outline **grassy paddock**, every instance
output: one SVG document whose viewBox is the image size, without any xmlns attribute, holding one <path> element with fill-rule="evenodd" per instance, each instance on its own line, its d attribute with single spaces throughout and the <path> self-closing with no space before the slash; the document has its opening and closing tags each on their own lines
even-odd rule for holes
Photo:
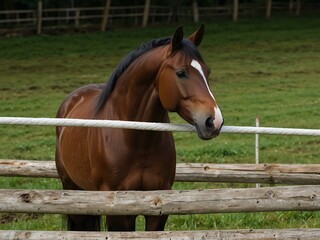
<svg viewBox="0 0 320 240">
<path fill-rule="evenodd" d="M 241 21 L 236 24 L 229 22 L 206 23 L 206 35 L 200 49 L 207 63 L 213 69 L 210 81 L 211 87 L 224 115 L 226 125 L 255 125 L 255 116 L 260 115 L 261 126 L 309 128 L 320 128 L 319 120 L 320 92 L 319 82 L 320 74 L 319 64 L 320 60 L 320 18 L 287 18 L 283 19 Z M 170 25 L 156 28 L 129 30 L 116 30 L 103 33 L 80 34 L 57 36 L 35 36 L 23 38 L 0 39 L 0 116 L 54 117 L 59 105 L 67 94 L 85 84 L 105 82 L 117 64 L 124 55 L 144 41 L 173 34 L 175 27 Z M 275 213 L 233 214 L 222 214 L 170 216 L 166 229 L 171 230 L 206 229 L 252 228 L 320 227 L 320 217 L 318 212 L 279 212 Z M 193 133 L 175 133 L 178 162 L 254 163 L 254 135 L 223 134 L 217 139 L 210 141 L 201 141 Z M 0 159 L 54 159 L 55 136 L 53 127 L 0 126 Z M 270 136 L 262 135 L 261 140 L 261 162 L 270 163 L 319 163 L 320 137 Z M 54 230 L 61 229 L 61 219 L 59 215 L 0 214 L 0 229 L 39 229 Z M 0 188 L 56 189 L 60 187 L 59 181 L 50 179 L 0 178 Z M 253 185 L 233 184 L 176 183 L 173 188 L 180 189 L 230 187 L 244 187 Z M 196 26 L 189 25 L 184 28 L 187 34 L 191 33 Z M 180 118 L 172 114 L 172 122 L 183 122 Z M 138 218 L 138 229 L 142 229 L 143 218 Z"/>
</svg>

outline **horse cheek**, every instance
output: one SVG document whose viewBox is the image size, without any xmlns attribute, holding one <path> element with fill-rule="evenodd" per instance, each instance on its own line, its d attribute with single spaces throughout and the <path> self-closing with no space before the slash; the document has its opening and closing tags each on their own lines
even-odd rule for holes
<svg viewBox="0 0 320 240">
<path fill-rule="evenodd" d="M 179 100 L 179 94 L 178 89 L 175 83 L 175 79 L 172 78 L 171 74 L 165 73 L 161 76 L 161 78 L 159 86 L 159 95 L 161 102 L 163 106 L 166 110 L 174 112 L 176 111 Z"/>
</svg>

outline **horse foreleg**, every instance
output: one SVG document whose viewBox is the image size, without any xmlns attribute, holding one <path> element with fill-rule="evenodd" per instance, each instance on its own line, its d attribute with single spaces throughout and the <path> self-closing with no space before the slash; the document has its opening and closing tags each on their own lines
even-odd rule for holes
<svg viewBox="0 0 320 240">
<path fill-rule="evenodd" d="M 136 221 L 136 217 L 138 216 L 107 216 L 107 221 L 108 231 L 135 231 Z"/>
<path fill-rule="evenodd" d="M 66 226 L 67 230 L 76 231 L 100 231 L 101 227 L 100 228 L 101 217 L 99 216 L 87 215 L 67 215 L 65 216 L 66 222 Z M 64 167 L 60 160 L 59 156 L 56 151 L 56 165 L 59 176 L 62 183 L 63 189 L 68 190 L 83 190 L 73 182 L 69 176 L 64 168 Z"/>
<path fill-rule="evenodd" d="M 162 215 L 164 216 L 145 216 L 146 221 L 146 225 L 145 230 L 148 231 L 163 231 L 168 217 L 167 215 Z"/>
<path fill-rule="evenodd" d="M 100 216 L 84 215 L 68 215 L 66 216 L 67 220 L 67 230 L 74 231 L 100 231 Z"/>
</svg>

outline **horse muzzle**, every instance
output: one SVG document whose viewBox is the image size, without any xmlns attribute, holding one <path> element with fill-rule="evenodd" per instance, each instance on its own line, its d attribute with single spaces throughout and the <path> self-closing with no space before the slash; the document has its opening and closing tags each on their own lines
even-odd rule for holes
<svg viewBox="0 0 320 240">
<path fill-rule="evenodd" d="M 208 140 L 217 137 L 220 133 L 220 131 L 223 125 L 224 121 L 223 117 L 219 108 L 215 108 L 215 114 L 213 115 L 202 115 L 202 114 L 197 117 L 194 118 L 194 126 L 196 127 L 199 138 L 203 139 L 204 140 Z"/>
</svg>

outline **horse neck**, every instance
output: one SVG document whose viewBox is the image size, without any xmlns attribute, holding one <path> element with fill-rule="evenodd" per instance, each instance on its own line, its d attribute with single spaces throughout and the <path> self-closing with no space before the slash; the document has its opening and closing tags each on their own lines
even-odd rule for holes
<svg viewBox="0 0 320 240">
<path fill-rule="evenodd" d="M 165 56 L 165 47 L 159 47 L 146 53 L 134 61 L 120 77 L 106 105 L 107 111 L 109 110 L 109 115 L 112 111 L 112 118 L 116 119 L 134 121 L 169 122 L 167 111 L 163 107 L 160 101 L 157 88 L 157 83 L 156 81 L 158 72 L 160 68 L 162 61 Z"/>
</svg>

